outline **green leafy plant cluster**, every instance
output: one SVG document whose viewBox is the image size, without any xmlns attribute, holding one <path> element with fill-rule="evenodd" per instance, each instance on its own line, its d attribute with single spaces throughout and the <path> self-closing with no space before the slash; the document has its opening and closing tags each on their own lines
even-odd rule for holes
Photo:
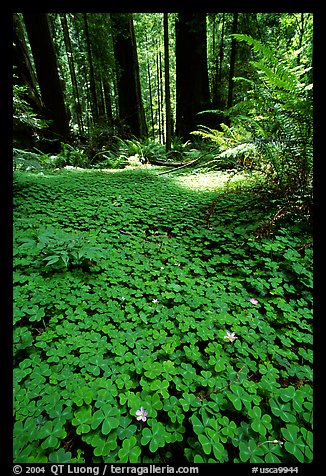
<svg viewBox="0 0 326 476">
<path fill-rule="evenodd" d="M 23 85 L 13 84 L 13 120 L 21 123 L 35 130 L 39 131 L 48 127 L 48 121 L 41 118 L 34 112 L 32 107 L 27 100 L 28 96 L 28 90 L 27 86 Z"/>
<path fill-rule="evenodd" d="M 273 204 L 260 198 L 252 187 L 191 189 L 179 184 L 178 177 L 156 176 L 154 168 L 118 171 L 54 171 L 41 176 L 16 171 L 14 178 L 14 462 L 117 462 L 126 463 L 167 462 L 174 464 L 193 462 L 273 463 L 292 464 L 312 461 L 312 254 L 310 236 L 291 226 L 278 229 L 273 236 L 257 238 L 256 230 L 260 223 L 273 212 Z M 215 210 L 208 223 L 208 210 L 214 200 Z M 89 259 L 93 265 L 82 266 Z"/>
<path fill-rule="evenodd" d="M 269 183 L 287 195 L 298 194 L 302 197 L 311 194 L 313 158 L 313 139 L 312 84 L 309 80 L 310 67 L 300 61 L 301 49 L 297 50 L 290 59 L 282 51 L 279 57 L 274 51 L 248 35 L 236 34 L 234 36 L 238 42 L 246 42 L 252 49 L 255 59 L 250 62 L 253 72 L 250 78 L 236 77 L 234 81 L 241 81 L 248 86 L 247 98 L 233 106 L 229 111 L 232 122 L 231 128 L 222 124 L 222 131 L 205 128 L 193 133 L 218 145 L 220 150 L 214 162 L 216 167 L 227 158 L 240 166 L 257 169 L 264 174 Z"/>
<path fill-rule="evenodd" d="M 68 268 L 91 265 L 95 265 L 95 262 L 102 256 L 102 250 L 96 246 L 95 239 L 84 234 L 74 235 L 67 233 L 63 231 L 48 227 L 34 238 L 21 238 L 22 243 L 16 251 L 24 253 L 24 249 L 30 256 L 34 256 L 39 259 L 33 263 L 38 265 L 42 263 L 52 268 L 59 268 L 63 267 Z"/>
<path fill-rule="evenodd" d="M 29 151 L 16 148 L 13 150 L 14 168 L 16 170 L 20 170 L 33 172 L 37 172 L 59 168 L 69 167 L 72 168 L 86 168 L 90 166 L 88 156 L 79 148 L 75 148 L 69 144 L 61 143 L 61 151 L 57 154 L 45 153 L 35 147 L 33 151 Z"/>
</svg>

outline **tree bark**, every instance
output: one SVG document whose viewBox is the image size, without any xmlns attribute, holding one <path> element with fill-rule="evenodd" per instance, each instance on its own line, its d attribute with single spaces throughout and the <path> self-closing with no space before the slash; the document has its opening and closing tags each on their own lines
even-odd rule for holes
<svg viewBox="0 0 326 476">
<path fill-rule="evenodd" d="M 104 94 L 105 104 L 106 113 L 107 123 L 109 127 L 112 127 L 113 123 L 112 104 L 111 97 L 111 93 L 109 81 L 107 78 L 103 83 Z"/>
<path fill-rule="evenodd" d="M 154 118 L 153 107 L 152 88 L 151 84 L 150 67 L 148 59 L 147 62 L 147 69 L 148 79 L 149 93 L 150 107 L 151 123 L 152 131 L 151 133 L 153 137 L 155 137 L 154 132 Z"/>
<path fill-rule="evenodd" d="M 233 87 L 234 83 L 233 78 L 235 69 L 236 47 L 236 41 L 234 37 L 232 37 L 231 43 L 230 62 L 229 78 L 228 93 L 227 106 L 228 110 L 232 105 L 233 95 Z M 237 32 L 238 14 L 239 13 L 234 13 L 233 19 L 232 30 L 232 34 L 235 34 Z"/>
<path fill-rule="evenodd" d="M 60 81 L 55 53 L 49 27 L 48 18 L 47 13 L 23 13 L 24 20 L 34 60 L 39 85 L 43 102 L 45 106 L 45 117 L 53 121 L 49 129 L 56 135 L 59 140 L 69 141 L 70 137 L 69 119 L 65 105 L 63 92 Z"/>
<path fill-rule="evenodd" d="M 16 13 L 14 14 L 13 21 L 14 21 L 13 40 L 14 45 L 13 52 L 14 80 L 14 84 L 22 85 L 27 87 L 27 95 L 26 99 L 36 114 L 42 114 L 44 105 L 40 96 L 37 90 L 37 79 L 34 73 L 24 36 L 20 20 Z"/>
<path fill-rule="evenodd" d="M 166 118 L 166 153 L 171 149 L 171 115 L 170 92 L 170 86 L 169 63 L 169 44 L 168 21 L 168 13 L 164 13 L 164 55 L 165 77 L 165 96 Z"/>
<path fill-rule="evenodd" d="M 200 120 L 196 117 L 197 113 L 210 108 L 209 82 L 208 78 L 207 59 L 206 32 L 206 13 L 196 13 L 184 12 L 179 14 L 176 23 L 176 134 L 185 140 L 191 139 L 190 132 L 196 129 Z"/>
<path fill-rule="evenodd" d="M 98 102 L 96 88 L 95 76 L 93 62 L 90 37 L 89 32 L 87 16 L 87 13 L 84 13 L 84 19 L 85 33 L 87 49 L 88 61 L 89 66 L 90 82 L 90 87 L 91 107 L 93 118 L 94 124 L 97 124 L 99 119 Z"/>
<path fill-rule="evenodd" d="M 84 128 L 82 115 L 82 111 L 79 94 L 78 85 L 76 77 L 75 66 L 74 62 L 73 55 L 70 38 L 68 25 L 65 12 L 60 15 L 61 24 L 63 29 L 65 46 L 66 52 L 70 73 L 74 94 L 75 107 L 77 123 L 78 125 L 80 135 L 84 134 Z"/>
<path fill-rule="evenodd" d="M 160 90 L 160 94 L 161 114 L 161 122 L 162 130 L 161 128 L 162 134 L 162 141 L 164 145 L 165 139 L 165 132 L 164 109 L 163 90 L 163 81 L 162 62 L 162 55 L 160 50 L 159 55 L 159 74 Z"/>
<path fill-rule="evenodd" d="M 220 64 L 219 65 L 219 81 L 221 81 L 222 77 L 222 66 L 224 55 L 224 40 L 225 22 L 225 13 L 223 13 L 222 18 L 222 26 L 221 39 L 221 43 L 219 53 Z"/>
<path fill-rule="evenodd" d="M 140 138 L 147 136 L 147 128 L 144 110 L 141 98 L 141 92 L 139 74 L 139 69 L 135 36 L 133 24 L 132 15 L 128 13 L 110 13 L 113 29 L 113 40 L 114 52 L 116 63 L 118 96 L 119 112 L 120 120 L 124 123 L 130 134 Z"/>
<path fill-rule="evenodd" d="M 157 99 L 158 107 L 157 111 L 158 123 L 158 130 L 159 142 L 161 143 L 162 134 L 161 131 L 161 110 L 162 104 L 161 106 L 160 80 L 159 61 L 159 55 L 157 52 L 156 57 L 156 66 L 157 86 Z"/>
</svg>

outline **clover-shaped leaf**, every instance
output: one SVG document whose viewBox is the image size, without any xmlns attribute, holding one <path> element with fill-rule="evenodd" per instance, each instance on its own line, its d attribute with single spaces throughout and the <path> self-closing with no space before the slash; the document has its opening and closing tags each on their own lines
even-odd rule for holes
<svg viewBox="0 0 326 476">
<path fill-rule="evenodd" d="M 212 447 L 210 439 L 205 435 L 206 434 L 201 433 L 198 435 L 198 439 L 201 444 L 202 447 L 205 454 L 208 455 L 211 453 Z"/>
<path fill-rule="evenodd" d="M 151 383 L 150 388 L 151 390 L 155 390 L 163 396 L 163 398 L 168 398 L 169 396 L 169 394 L 167 390 L 169 386 L 169 382 L 167 380 L 163 380 L 161 381 L 157 379 L 158 380 L 155 380 Z"/>
<path fill-rule="evenodd" d="M 278 417 L 279 417 L 285 422 L 293 423 L 296 421 L 296 417 L 293 415 L 290 403 L 283 403 L 279 402 L 279 400 L 272 398 L 268 401 L 270 402 L 270 406 L 272 413 Z"/>
<path fill-rule="evenodd" d="M 152 453 L 155 453 L 159 447 L 163 447 L 165 444 L 168 436 L 162 423 L 160 422 L 153 422 L 152 427 L 145 427 L 142 432 L 141 444 L 146 446 L 149 442 L 149 448 Z"/>
<path fill-rule="evenodd" d="M 293 424 L 289 424 L 285 426 L 287 427 L 281 429 L 281 433 L 285 439 L 284 447 L 287 451 L 295 456 L 297 460 L 301 463 L 305 462 L 305 454 L 308 448 L 307 444 L 304 442 L 302 437 L 298 434 L 299 428 Z"/>
<path fill-rule="evenodd" d="M 60 439 L 66 437 L 66 432 L 63 427 L 62 423 L 58 422 L 47 421 L 41 428 L 39 432 L 39 438 L 46 438 L 41 445 L 42 449 L 52 448 L 56 448 Z"/>
<path fill-rule="evenodd" d="M 98 434 L 93 435 L 93 436 L 90 441 L 92 445 L 94 448 L 94 455 L 97 456 L 107 456 L 109 453 L 117 448 L 117 435 L 113 433 L 112 433 L 106 437 L 102 437 L 101 434 L 96 433 Z"/>
<path fill-rule="evenodd" d="M 122 441 L 122 446 L 118 452 L 118 455 L 122 463 L 125 463 L 129 461 L 131 463 L 135 463 L 139 462 L 139 457 L 141 453 L 141 448 L 137 445 L 137 441 L 135 436 L 131 436 L 131 437 L 126 439 Z"/>
<path fill-rule="evenodd" d="M 50 453 L 49 458 L 49 462 L 54 463 L 67 463 L 71 461 L 72 456 L 71 452 L 64 452 L 66 451 L 62 448 L 58 449 L 60 450 Z"/>
<path fill-rule="evenodd" d="M 76 432 L 80 435 L 80 434 L 87 433 L 89 432 L 91 428 L 90 426 L 92 422 L 91 408 L 92 407 L 88 406 L 86 407 L 82 407 L 78 410 L 74 412 L 74 417 L 72 420 L 72 424 L 76 426 L 77 426 Z"/>
<path fill-rule="evenodd" d="M 72 401 L 77 404 L 80 408 L 82 406 L 84 402 L 88 405 L 90 404 L 93 399 L 93 394 L 92 390 L 88 387 L 87 386 L 83 386 L 79 388 L 78 387 L 75 393 L 72 397 Z"/>
</svg>

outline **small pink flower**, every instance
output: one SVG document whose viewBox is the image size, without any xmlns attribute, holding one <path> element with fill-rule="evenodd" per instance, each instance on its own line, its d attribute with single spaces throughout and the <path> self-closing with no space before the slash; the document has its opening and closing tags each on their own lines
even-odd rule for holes
<svg viewBox="0 0 326 476">
<path fill-rule="evenodd" d="M 144 407 L 141 407 L 139 411 L 138 409 L 136 412 L 137 420 L 139 420 L 146 421 L 147 419 L 148 412 L 145 409 L 144 411 Z"/>
<path fill-rule="evenodd" d="M 255 305 L 259 304 L 258 303 L 258 300 L 254 298 L 250 298 L 250 302 Z"/>
<path fill-rule="evenodd" d="M 229 342 L 233 342 L 235 339 L 239 338 L 235 336 L 235 332 L 232 332 L 231 334 L 231 332 L 227 330 L 226 332 L 226 336 L 225 334 L 224 339 L 228 339 L 231 341 Z"/>
</svg>

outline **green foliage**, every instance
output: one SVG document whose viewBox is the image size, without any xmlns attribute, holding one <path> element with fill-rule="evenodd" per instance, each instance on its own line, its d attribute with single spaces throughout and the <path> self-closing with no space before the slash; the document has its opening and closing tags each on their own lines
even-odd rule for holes
<svg viewBox="0 0 326 476">
<path fill-rule="evenodd" d="M 89 160 L 86 154 L 79 149 L 74 147 L 69 144 L 61 143 L 61 152 L 57 156 L 54 162 L 54 167 L 61 167 L 69 165 L 75 167 L 85 167 L 89 166 Z"/>
<path fill-rule="evenodd" d="M 110 171 L 49 171 L 43 176 L 17 171 L 14 176 L 14 416 L 14 462 L 58 463 L 91 461 L 125 463 L 162 462 L 173 464 L 183 458 L 190 463 L 202 462 L 309 463 L 313 459 L 312 438 L 312 251 L 308 244 L 312 238 L 299 227 L 288 224 L 276 230 L 274 236 L 257 238 L 256 230 L 262 220 L 274 213 L 277 205 L 264 198 L 248 182 L 234 188 L 219 186 L 214 182 L 199 189 L 199 174 L 179 173 L 169 177 L 155 175 L 156 168 Z M 207 211 L 214 200 L 215 210 L 207 223 Z M 142 408 L 146 413 L 145 420 L 138 420 L 136 413 Z M 226 336 L 227 329 L 238 337 L 232 343 Z M 209 174 L 201 174 L 202 184 Z"/>
<path fill-rule="evenodd" d="M 35 171 L 41 172 L 42 168 L 40 162 L 40 154 L 37 152 L 28 151 L 16 148 L 13 148 L 13 164 L 14 170 Z"/>
<path fill-rule="evenodd" d="M 92 266 L 101 257 L 102 251 L 99 247 L 96 247 L 94 238 L 86 235 L 87 234 L 74 235 L 49 227 L 37 235 L 36 239 L 30 238 L 21 238 L 22 244 L 19 246 L 18 251 L 26 251 L 33 256 L 38 256 L 40 261 L 46 266 L 54 268 L 69 268 L 81 266 Z"/>
<path fill-rule="evenodd" d="M 48 127 L 48 122 L 42 119 L 35 114 L 31 106 L 26 99 L 28 92 L 27 86 L 14 84 L 13 87 L 13 119 L 22 123 L 23 124 L 28 126 L 35 130 L 41 130 Z"/>
<path fill-rule="evenodd" d="M 88 158 L 85 153 L 78 149 L 73 147 L 69 144 L 61 143 L 61 152 L 55 155 L 45 153 L 35 148 L 34 151 L 27 151 L 15 148 L 13 149 L 14 167 L 15 170 L 22 170 L 26 171 L 37 172 L 59 168 L 67 167 L 68 168 L 84 168 L 89 166 Z"/>
<path fill-rule="evenodd" d="M 218 166 L 220 161 L 224 159 L 238 160 L 231 165 L 240 165 L 250 169 L 256 169 L 265 175 L 267 182 L 288 196 L 298 195 L 306 198 L 311 192 L 312 170 L 313 132 L 312 123 L 312 85 L 308 81 L 309 68 L 301 63 L 293 65 L 300 52 L 290 61 L 286 58 L 280 58 L 274 50 L 262 44 L 257 40 L 247 35 L 237 34 L 233 36 L 240 42 L 242 41 L 250 45 L 258 57 L 256 61 L 250 61 L 254 73 L 252 79 L 239 77 L 234 80 L 244 82 L 250 86 L 246 99 L 236 104 L 229 112 L 233 119 L 232 127 L 222 125 L 222 131 L 204 129 L 194 133 L 217 144 L 220 149 L 214 164 Z"/>
</svg>

